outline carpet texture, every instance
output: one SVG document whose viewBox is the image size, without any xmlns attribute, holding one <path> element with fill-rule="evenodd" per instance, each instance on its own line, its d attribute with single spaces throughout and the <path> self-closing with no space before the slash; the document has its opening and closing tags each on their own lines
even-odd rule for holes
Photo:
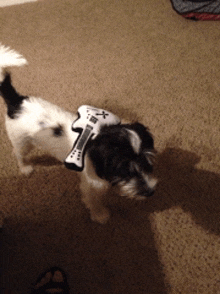
<svg viewBox="0 0 220 294">
<path fill-rule="evenodd" d="M 23 54 L 29 63 L 26 67 L 12 69 L 13 84 L 21 94 L 40 96 L 73 112 L 82 104 L 89 104 L 112 111 L 123 119 L 133 121 L 138 120 L 148 126 L 154 135 L 158 158 L 155 171 L 160 181 L 155 195 L 143 203 L 114 197 L 111 206 L 112 216 L 108 224 L 102 225 L 91 222 L 87 211 L 81 202 L 77 174 L 66 169 L 60 164 L 40 151 L 35 151 L 30 155 L 36 166 L 35 172 L 27 179 L 19 173 L 4 126 L 5 105 L 0 99 L 0 166 L 0 220 L 3 228 L 1 250 L 1 287 L 19 294 L 27 293 L 39 274 L 51 266 L 57 265 L 66 271 L 72 293 L 83 294 L 153 294 L 158 293 L 209 294 L 220 293 L 220 131 L 220 50 L 220 22 L 199 22 L 189 21 L 176 14 L 168 0 L 109 1 L 99 0 L 46 0 L 0 8 L 0 41 Z"/>
</svg>

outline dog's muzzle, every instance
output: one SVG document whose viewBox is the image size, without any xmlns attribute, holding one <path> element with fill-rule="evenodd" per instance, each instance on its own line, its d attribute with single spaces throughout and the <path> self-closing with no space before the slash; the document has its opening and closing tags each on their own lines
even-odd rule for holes
<svg viewBox="0 0 220 294">
<path fill-rule="evenodd" d="M 133 198 L 139 200 L 143 200 L 154 195 L 154 194 L 158 180 L 155 178 L 151 177 L 147 177 L 145 180 L 138 178 L 133 178 L 126 182 L 124 181 L 120 182 L 119 185 L 121 193 L 122 196 L 126 196 L 130 198 Z"/>
</svg>

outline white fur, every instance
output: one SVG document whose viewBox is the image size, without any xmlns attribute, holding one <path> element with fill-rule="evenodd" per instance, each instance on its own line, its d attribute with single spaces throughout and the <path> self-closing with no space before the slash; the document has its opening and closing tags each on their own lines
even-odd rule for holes
<svg viewBox="0 0 220 294">
<path fill-rule="evenodd" d="M 23 65 L 27 64 L 27 60 L 24 57 L 14 50 L 10 49 L 10 48 L 0 44 L 0 77 L 1 81 L 3 77 L 2 75 L 2 72 L 4 68 L 15 66 L 23 66 Z"/>
<path fill-rule="evenodd" d="M 147 185 L 150 189 L 154 189 L 156 186 L 158 182 L 158 181 L 157 179 L 153 177 L 148 175 L 149 174 L 144 174 L 143 176 Z"/>
<path fill-rule="evenodd" d="M 43 99 L 34 97 L 29 97 L 28 99 L 24 99 L 21 106 L 21 110 L 13 119 L 6 115 L 5 122 L 7 132 L 13 146 L 15 154 L 17 158 L 19 167 L 21 172 L 27 175 L 32 172 L 33 168 L 32 166 L 25 163 L 25 157 L 34 146 L 40 147 L 48 153 L 61 161 L 64 161 L 66 157 L 71 150 L 75 141 L 78 137 L 78 133 L 72 131 L 71 126 L 73 122 L 77 117 L 76 115 L 66 111 L 59 107 Z M 22 55 L 6 46 L 0 45 L 0 82 L 4 77 L 3 71 L 7 67 L 27 65 L 27 60 Z M 55 136 L 53 129 L 61 126 L 63 131 L 61 136 Z"/>
<path fill-rule="evenodd" d="M 71 149 L 78 136 L 78 133 L 72 131 L 71 128 L 72 123 L 76 118 L 77 116 L 69 112 L 68 112 L 53 104 L 40 98 L 30 97 L 29 99 L 25 99 L 22 104 L 22 111 L 16 119 L 12 119 L 7 116 L 5 122 L 8 135 L 14 148 L 14 152 L 17 158 L 19 167 L 22 173 L 28 174 L 34 169 L 30 166 L 25 164 L 25 157 L 34 146 L 40 147 L 49 154 L 61 161 L 64 161 Z M 62 136 L 54 136 L 53 128 L 61 126 L 63 130 Z"/>
<path fill-rule="evenodd" d="M 121 196 L 123 196 L 133 199 L 133 198 L 137 199 L 136 190 L 136 179 L 134 178 L 129 181 L 127 182 L 121 182 L 119 185 L 121 192 Z"/>
<path fill-rule="evenodd" d="M 141 140 L 136 132 L 132 130 L 126 129 L 128 131 L 130 139 L 130 141 L 134 151 L 135 151 L 136 154 L 139 154 L 141 146 Z"/>
</svg>

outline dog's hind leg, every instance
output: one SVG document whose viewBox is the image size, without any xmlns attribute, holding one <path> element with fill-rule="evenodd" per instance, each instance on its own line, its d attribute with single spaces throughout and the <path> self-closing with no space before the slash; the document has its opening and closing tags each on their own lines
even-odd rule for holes
<svg viewBox="0 0 220 294">
<path fill-rule="evenodd" d="M 33 170 L 33 166 L 27 163 L 25 159 L 26 155 L 33 149 L 33 146 L 30 141 L 26 139 L 15 143 L 13 141 L 12 143 L 14 148 L 13 151 L 17 159 L 18 165 L 21 173 L 27 175 L 29 175 Z"/>
</svg>

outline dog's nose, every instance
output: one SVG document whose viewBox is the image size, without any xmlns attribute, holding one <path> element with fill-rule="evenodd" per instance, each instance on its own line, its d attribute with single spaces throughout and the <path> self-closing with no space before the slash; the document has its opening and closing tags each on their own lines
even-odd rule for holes
<svg viewBox="0 0 220 294">
<path fill-rule="evenodd" d="M 150 197 L 154 195 L 155 191 L 156 190 L 153 190 L 149 191 L 149 192 L 147 196 Z"/>
<path fill-rule="evenodd" d="M 143 196 L 142 197 L 146 198 L 145 199 L 154 195 L 155 189 L 148 189 L 144 191 L 141 191 L 143 192 L 139 194 Z"/>
</svg>

